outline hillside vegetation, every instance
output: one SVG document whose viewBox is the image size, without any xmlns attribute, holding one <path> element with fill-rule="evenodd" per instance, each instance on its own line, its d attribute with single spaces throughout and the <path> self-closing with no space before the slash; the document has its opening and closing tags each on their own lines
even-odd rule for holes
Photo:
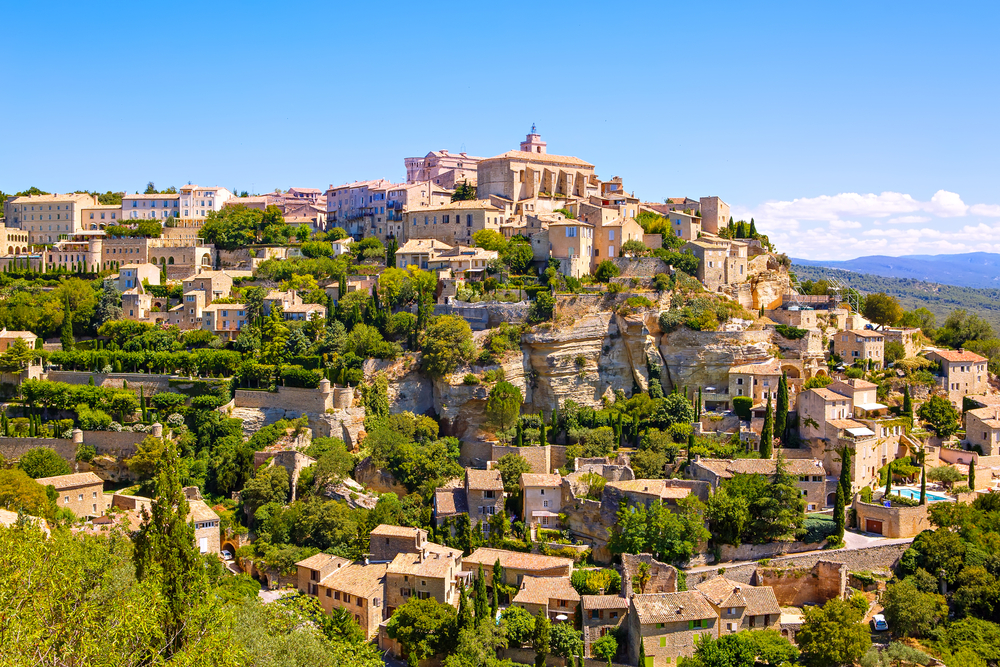
<svg viewBox="0 0 1000 667">
<path fill-rule="evenodd" d="M 894 278 L 843 270 L 793 264 L 791 271 L 797 276 L 800 282 L 807 280 L 827 280 L 834 278 L 861 292 L 870 293 L 883 292 L 896 298 L 905 309 L 912 310 L 923 307 L 933 312 L 939 322 L 944 321 L 951 312 L 962 309 L 976 313 L 996 330 L 1000 330 L 1000 289 L 980 289 L 941 284 L 911 279 Z"/>
</svg>

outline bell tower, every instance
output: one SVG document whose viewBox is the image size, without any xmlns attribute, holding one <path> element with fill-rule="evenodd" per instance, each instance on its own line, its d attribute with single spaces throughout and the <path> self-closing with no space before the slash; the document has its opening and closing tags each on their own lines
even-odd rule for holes
<svg viewBox="0 0 1000 667">
<path fill-rule="evenodd" d="M 536 125 L 533 123 L 529 134 L 527 135 L 525 140 L 520 143 L 520 151 L 524 152 L 537 153 L 543 154 L 547 153 L 547 144 L 541 138 L 536 129 Z"/>
</svg>

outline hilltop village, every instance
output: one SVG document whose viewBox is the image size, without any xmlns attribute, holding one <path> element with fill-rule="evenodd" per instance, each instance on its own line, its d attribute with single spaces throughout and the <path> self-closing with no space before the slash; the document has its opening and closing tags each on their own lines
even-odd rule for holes
<svg viewBox="0 0 1000 667">
<path fill-rule="evenodd" d="M 347 666 L 401 659 L 412 665 L 667 665 L 896 664 L 982 664 L 1000 657 L 1000 592 L 996 557 L 1000 455 L 1000 393 L 974 317 L 960 312 L 939 327 L 926 311 L 906 312 L 890 297 L 798 281 L 787 258 L 752 221 L 736 220 L 720 196 L 646 201 L 581 158 L 554 154 L 533 126 L 517 149 L 486 158 L 440 150 L 404 160 L 406 183 L 378 179 L 259 195 L 194 184 L 142 193 L 21 193 L 5 198 L 0 233 L 0 464 L 0 562 L 58 599 L 80 594 L 57 583 L 60 570 L 97 579 L 123 564 L 139 593 L 117 596 L 113 618 L 156 617 L 162 655 L 196 654 L 228 613 L 239 619 L 219 645 L 255 627 L 256 607 L 306 610 L 309 630 L 290 622 L 282 637 L 303 633 Z M 26 633 L 9 641 L 52 644 L 95 660 L 103 625 L 80 619 L 80 633 Z M 106 569 L 75 559 L 73 549 L 105 550 Z M 15 622 L 56 628 L 56 613 L 33 620 L 14 613 Z M 750 662 L 712 662 L 727 651 L 750 656 Z"/>
</svg>

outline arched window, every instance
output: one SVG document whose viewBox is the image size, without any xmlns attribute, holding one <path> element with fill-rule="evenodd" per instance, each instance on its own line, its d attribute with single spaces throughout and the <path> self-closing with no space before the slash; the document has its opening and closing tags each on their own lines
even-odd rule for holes
<svg viewBox="0 0 1000 667">
<path fill-rule="evenodd" d="M 173 256 L 170 256 L 168 260 L 168 264 L 170 265 L 174 265 L 175 261 Z"/>
</svg>

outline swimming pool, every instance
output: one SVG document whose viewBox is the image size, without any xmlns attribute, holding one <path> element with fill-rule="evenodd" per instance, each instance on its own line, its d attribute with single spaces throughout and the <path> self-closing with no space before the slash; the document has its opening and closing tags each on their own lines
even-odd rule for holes
<svg viewBox="0 0 1000 667">
<path fill-rule="evenodd" d="M 915 500 L 919 500 L 920 496 L 919 490 L 903 488 L 905 489 L 894 490 L 893 493 L 900 495 L 900 496 Z M 937 502 L 949 500 L 948 496 L 938 493 L 927 491 L 926 494 L 928 502 Z"/>
</svg>

